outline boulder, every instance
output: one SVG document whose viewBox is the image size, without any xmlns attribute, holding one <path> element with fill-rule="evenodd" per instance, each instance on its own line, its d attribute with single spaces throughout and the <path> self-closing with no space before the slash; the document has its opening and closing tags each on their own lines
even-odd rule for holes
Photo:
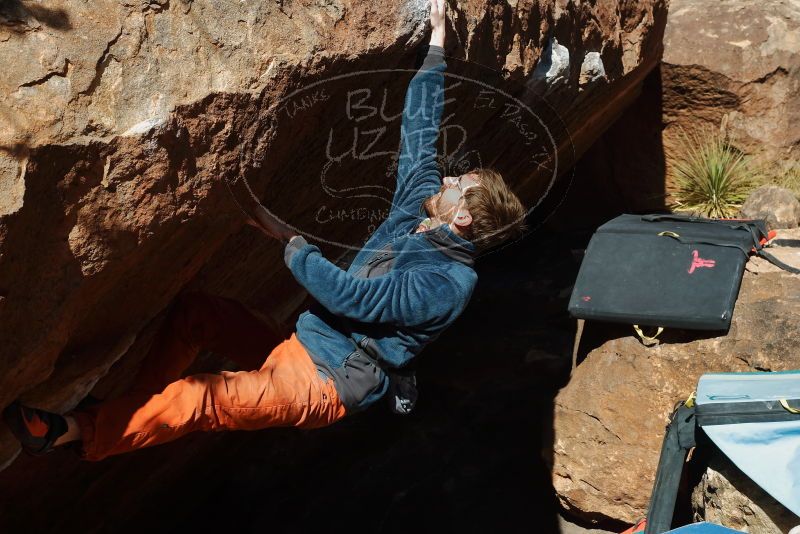
<svg viewBox="0 0 800 534">
<path fill-rule="evenodd" d="M 305 295 L 283 265 L 280 246 L 247 227 L 223 179 L 244 174 L 263 203 L 318 244 L 332 261 L 342 262 L 386 216 L 394 185 L 403 94 L 428 33 L 428 2 L 334 0 L 236 3 L 235 8 L 191 0 L 135 2 L 58 0 L 44 4 L 17 0 L 0 4 L 0 54 L 5 71 L 0 81 L 0 334 L 0 406 L 18 397 L 43 408 L 67 411 L 91 390 L 118 391 L 145 350 L 164 309 L 182 288 L 199 289 L 245 301 L 289 330 Z M 475 165 L 496 166 L 534 210 L 559 177 L 635 97 L 645 76 L 659 63 L 667 1 L 602 0 L 591 5 L 550 0 L 494 2 L 471 0 L 448 4 L 448 98 L 442 133 L 442 167 L 450 173 Z M 17 452 L 0 432 L 0 466 Z M 97 384 L 111 370 L 114 379 Z"/>
<path fill-rule="evenodd" d="M 672 0 L 664 40 L 664 54 L 661 69 L 664 93 L 663 104 L 665 148 L 675 148 L 680 128 L 691 129 L 700 126 L 720 127 L 723 122 L 739 148 L 766 161 L 785 163 L 800 160 L 800 93 L 796 90 L 800 75 L 800 41 L 796 38 L 800 24 L 800 9 L 796 3 L 777 0 L 736 0 L 721 2 L 698 2 L 690 0 Z"/>
<path fill-rule="evenodd" d="M 735 530 L 747 532 L 751 534 L 765 534 L 786 533 L 794 527 L 800 525 L 800 518 L 774 499 L 742 472 L 725 456 L 718 452 L 711 457 L 698 485 L 693 489 L 691 499 L 695 521 L 706 521 L 722 525 Z"/>
<path fill-rule="evenodd" d="M 695 388 L 701 374 L 708 372 L 776 371 L 800 368 L 800 276 L 779 271 L 757 274 L 747 271 L 744 276 L 729 332 L 725 335 L 710 337 L 687 331 L 663 332 L 660 345 L 647 348 L 632 335 L 603 340 L 608 326 L 587 321 L 584 336 L 600 335 L 600 342 L 577 367 L 570 381 L 557 395 L 555 406 L 553 457 L 553 482 L 561 504 L 569 513 L 593 522 L 616 521 L 633 523 L 645 515 L 668 417 L 676 403 L 687 398 Z"/>
<path fill-rule="evenodd" d="M 765 219 L 769 228 L 780 228 L 787 229 L 796 228 L 800 220 L 800 201 L 791 190 L 772 185 L 766 185 L 758 188 L 750 194 L 741 208 L 740 215 L 747 218 Z"/>
</svg>

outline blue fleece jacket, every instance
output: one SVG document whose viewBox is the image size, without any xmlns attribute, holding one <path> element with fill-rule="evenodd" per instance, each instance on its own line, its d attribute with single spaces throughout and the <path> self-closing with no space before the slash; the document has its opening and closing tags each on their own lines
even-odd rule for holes
<svg viewBox="0 0 800 534">
<path fill-rule="evenodd" d="M 383 396 L 388 387 L 388 373 L 404 366 L 456 319 L 467 305 L 478 277 L 472 267 L 475 247 L 445 225 L 423 232 L 413 233 L 426 215 L 421 203 L 440 189 L 442 177 L 437 166 L 437 142 L 444 103 L 444 49 L 431 44 L 421 67 L 411 81 L 406 92 L 401 128 L 401 142 L 396 189 L 388 217 L 372 235 L 345 271 L 323 257 L 319 248 L 296 236 L 285 249 L 285 261 L 295 278 L 317 301 L 310 310 L 300 314 L 296 325 L 297 336 L 321 371 L 334 379 L 339 394 L 349 412 L 365 408 Z"/>
</svg>

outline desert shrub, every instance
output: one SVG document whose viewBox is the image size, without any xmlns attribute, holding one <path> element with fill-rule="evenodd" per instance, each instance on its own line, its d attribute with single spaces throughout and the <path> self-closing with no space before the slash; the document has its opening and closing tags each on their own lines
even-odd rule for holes
<svg viewBox="0 0 800 534">
<path fill-rule="evenodd" d="M 673 208 L 680 211 L 689 211 L 708 217 L 734 217 L 747 196 L 756 184 L 756 174 L 749 164 L 745 154 L 734 146 L 730 138 L 722 131 L 711 129 L 700 129 L 689 132 L 681 129 L 674 152 L 670 157 L 670 172 L 674 186 L 672 194 L 674 201 Z"/>
</svg>

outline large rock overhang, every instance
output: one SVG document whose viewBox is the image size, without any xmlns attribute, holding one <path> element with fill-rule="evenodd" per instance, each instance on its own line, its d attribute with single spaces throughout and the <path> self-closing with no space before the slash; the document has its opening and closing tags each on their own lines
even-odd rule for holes
<svg viewBox="0 0 800 534">
<path fill-rule="evenodd" d="M 189 2 L 118 3 L 103 2 L 6 3 L 0 10 L 0 54 L 7 69 L 0 83 L 0 373 L 0 405 L 21 397 L 42 407 L 62 411 L 74 407 L 121 358 L 137 359 L 147 346 L 157 316 L 182 288 L 192 287 L 241 299 L 286 325 L 303 301 L 303 293 L 282 264 L 280 247 L 246 227 L 222 180 L 243 172 L 265 204 L 306 233 L 326 239 L 321 245 L 328 257 L 343 259 L 366 237 L 386 205 L 386 194 L 341 196 L 335 193 L 366 185 L 379 192 L 392 190 L 391 153 L 399 144 L 399 122 L 378 114 L 361 121 L 349 104 L 358 91 L 371 91 L 365 107 L 381 102 L 396 116 L 420 46 L 427 39 L 427 2 L 326 2 L 322 8 L 297 2 L 239 5 L 238 10 Z M 499 169 L 529 206 L 553 207 L 568 175 L 572 163 L 636 96 L 643 78 L 659 62 L 666 15 L 666 1 L 630 2 L 608 0 L 591 5 L 550 1 L 493 3 L 469 0 L 448 13 L 447 82 L 454 97 L 444 113 L 467 134 L 466 143 L 442 162 L 454 169 L 477 163 Z M 331 167 L 325 151 L 331 132 L 343 132 L 338 145 L 382 127 L 384 157 L 359 156 Z M 9 463 L 19 450 L 3 429 L 0 465 Z M 502 104 L 479 109 L 476 103 L 485 89 Z M 519 124 L 533 124 L 534 145 Z M 320 207 L 329 204 L 330 213 L 320 216 Z"/>
</svg>

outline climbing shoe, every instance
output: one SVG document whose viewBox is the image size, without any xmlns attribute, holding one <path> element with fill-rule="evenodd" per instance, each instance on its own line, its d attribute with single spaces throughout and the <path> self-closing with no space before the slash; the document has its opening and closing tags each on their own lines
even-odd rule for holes
<svg viewBox="0 0 800 534">
<path fill-rule="evenodd" d="M 22 405 L 19 401 L 15 401 L 3 411 L 3 419 L 15 436 L 20 442 L 24 451 L 32 456 L 40 456 L 52 451 L 54 442 L 67 431 L 68 427 L 66 419 L 58 414 Z"/>
</svg>

